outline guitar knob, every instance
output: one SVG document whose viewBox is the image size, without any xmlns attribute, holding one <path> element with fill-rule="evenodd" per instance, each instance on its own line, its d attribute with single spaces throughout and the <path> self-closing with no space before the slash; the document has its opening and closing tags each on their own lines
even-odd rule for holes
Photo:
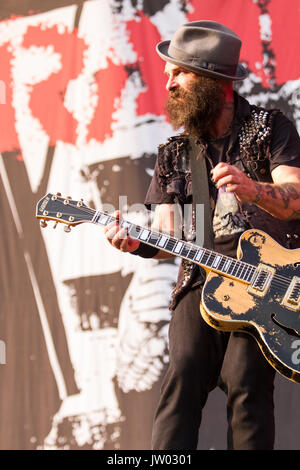
<svg viewBox="0 0 300 470">
<path fill-rule="evenodd" d="M 61 193 L 59 192 L 55 193 L 58 195 L 56 196 L 61 196 Z"/>
<path fill-rule="evenodd" d="M 64 226 L 64 231 L 68 233 L 69 232 L 71 232 L 71 227 L 67 225 Z"/>
<path fill-rule="evenodd" d="M 40 220 L 40 226 L 43 228 L 47 227 L 47 224 L 45 220 Z"/>
</svg>

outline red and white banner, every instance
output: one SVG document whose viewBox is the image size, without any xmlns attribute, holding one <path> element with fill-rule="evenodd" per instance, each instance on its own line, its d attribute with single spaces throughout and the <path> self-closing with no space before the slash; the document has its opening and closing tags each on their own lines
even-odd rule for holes
<svg viewBox="0 0 300 470">
<path fill-rule="evenodd" d="M 239 85 L 239 92 L 255 104 L 279 108 L 300 127 L 300 56 L 297 49 L 300 39 L 300 0 L 180 0 L 148 1 L 120 0 L 62 1 L 14 0 L 0 7 L 0 201 L 1 225 L 0 250 L 0 338 L 5 346 L 5 357 L 0 366 L 0 449 L 149 449 L 151 426 L 163 374 L 168 362 L 167 341 L 170 293 L 177 275 L 178 263 L 147 260 L 120 253 L 109 246 L 100 227 L 85 223 L 66 234 L 61 227 L 41 229 L 35 217 L 35 204 L 45 193 L 50 192 L 83 200 L 89 206 L 110 211 L 121 208 L 126 217 L 139 224 L 144 224 L 145 214 L 140 209 L 153 172 L 157 147 L 174 133 L 164 111 L 166 97 L 164 64 L 154 50 L 159 41 L 170 38 L 179 25 L 187 21 L 209 19 L 221 22 L 236 32 L 243 41 L 241 60 L 250 70 L 249 78 Z M 277 418 L 281 425 L 276 444 L 278 448 L 296 448 L 300 417 L 296 403 L 297 386 L 278 378 L 277 399 L 279 403 Z M 226 425 L 214 428 L 221 418 L 212 412 L 204 423 L 198 448 L 226 448 Z M 213 409 L 225 406 L 222 395 L 216 395 Z M 291 419 L 281 416 L 281 399 Z"/>
</svg>

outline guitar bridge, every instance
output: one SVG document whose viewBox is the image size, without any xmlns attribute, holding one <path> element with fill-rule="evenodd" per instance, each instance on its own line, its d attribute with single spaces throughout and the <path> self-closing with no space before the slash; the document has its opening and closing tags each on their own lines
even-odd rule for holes
<svg viewBox="0 0 300 470">
<path fill-rule="evenodd" d="M 286 307 L 293 310 L 299 310 L 300 304 L 300 278 L 295 276 L 290 283 L 290 284 L 282 301 L 282 304 Z"/>
<path fill-rule="evenodd" d="M 248 292 L 260 297 L 264 297 L 268 290 L 273 277 L 275 273 L 275 268 L 264 264 L 259 264 L 257 269 L 255 272 L 250 284 L 248 288 Z"/>
</svg>

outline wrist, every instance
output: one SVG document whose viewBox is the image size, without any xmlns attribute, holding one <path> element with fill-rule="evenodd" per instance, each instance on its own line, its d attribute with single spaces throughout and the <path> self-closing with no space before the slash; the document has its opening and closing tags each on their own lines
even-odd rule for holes
<svg viewBox="0 0 300 470">
<path fill-rule="evenodd" d="M 254 182 L 253 180 L 254 186 L 253 192 L 252 190 L 251 193 L 252 197 L 251 200 L 249 202 L 256 204 L 257 204 L 261 201 L 263 189 L 263 185 L 258 182 Z"/>
<path fill-rule="evenodd" d="M 131 254 L 139 256 L 143 258 L 153 258 L 159 251 L 160 250 L 152 246 L 142 243 L 140 243 L 139 247 L 135 250 L 131 252 Z"/>
</svg>

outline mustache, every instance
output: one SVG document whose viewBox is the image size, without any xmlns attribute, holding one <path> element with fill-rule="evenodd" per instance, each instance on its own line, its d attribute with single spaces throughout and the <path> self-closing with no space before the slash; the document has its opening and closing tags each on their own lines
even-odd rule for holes
<svg viewBox="0 0 300 470">
<path fill-rule="evenodd" d="M 170 90 L 168 94 L 168 99 L 173 100 L 178 100 L 180 98 L 184 98 L 187 94 L 188 92 L 180 88 L 176 88 L 171 90 Z"/>
</svg>

